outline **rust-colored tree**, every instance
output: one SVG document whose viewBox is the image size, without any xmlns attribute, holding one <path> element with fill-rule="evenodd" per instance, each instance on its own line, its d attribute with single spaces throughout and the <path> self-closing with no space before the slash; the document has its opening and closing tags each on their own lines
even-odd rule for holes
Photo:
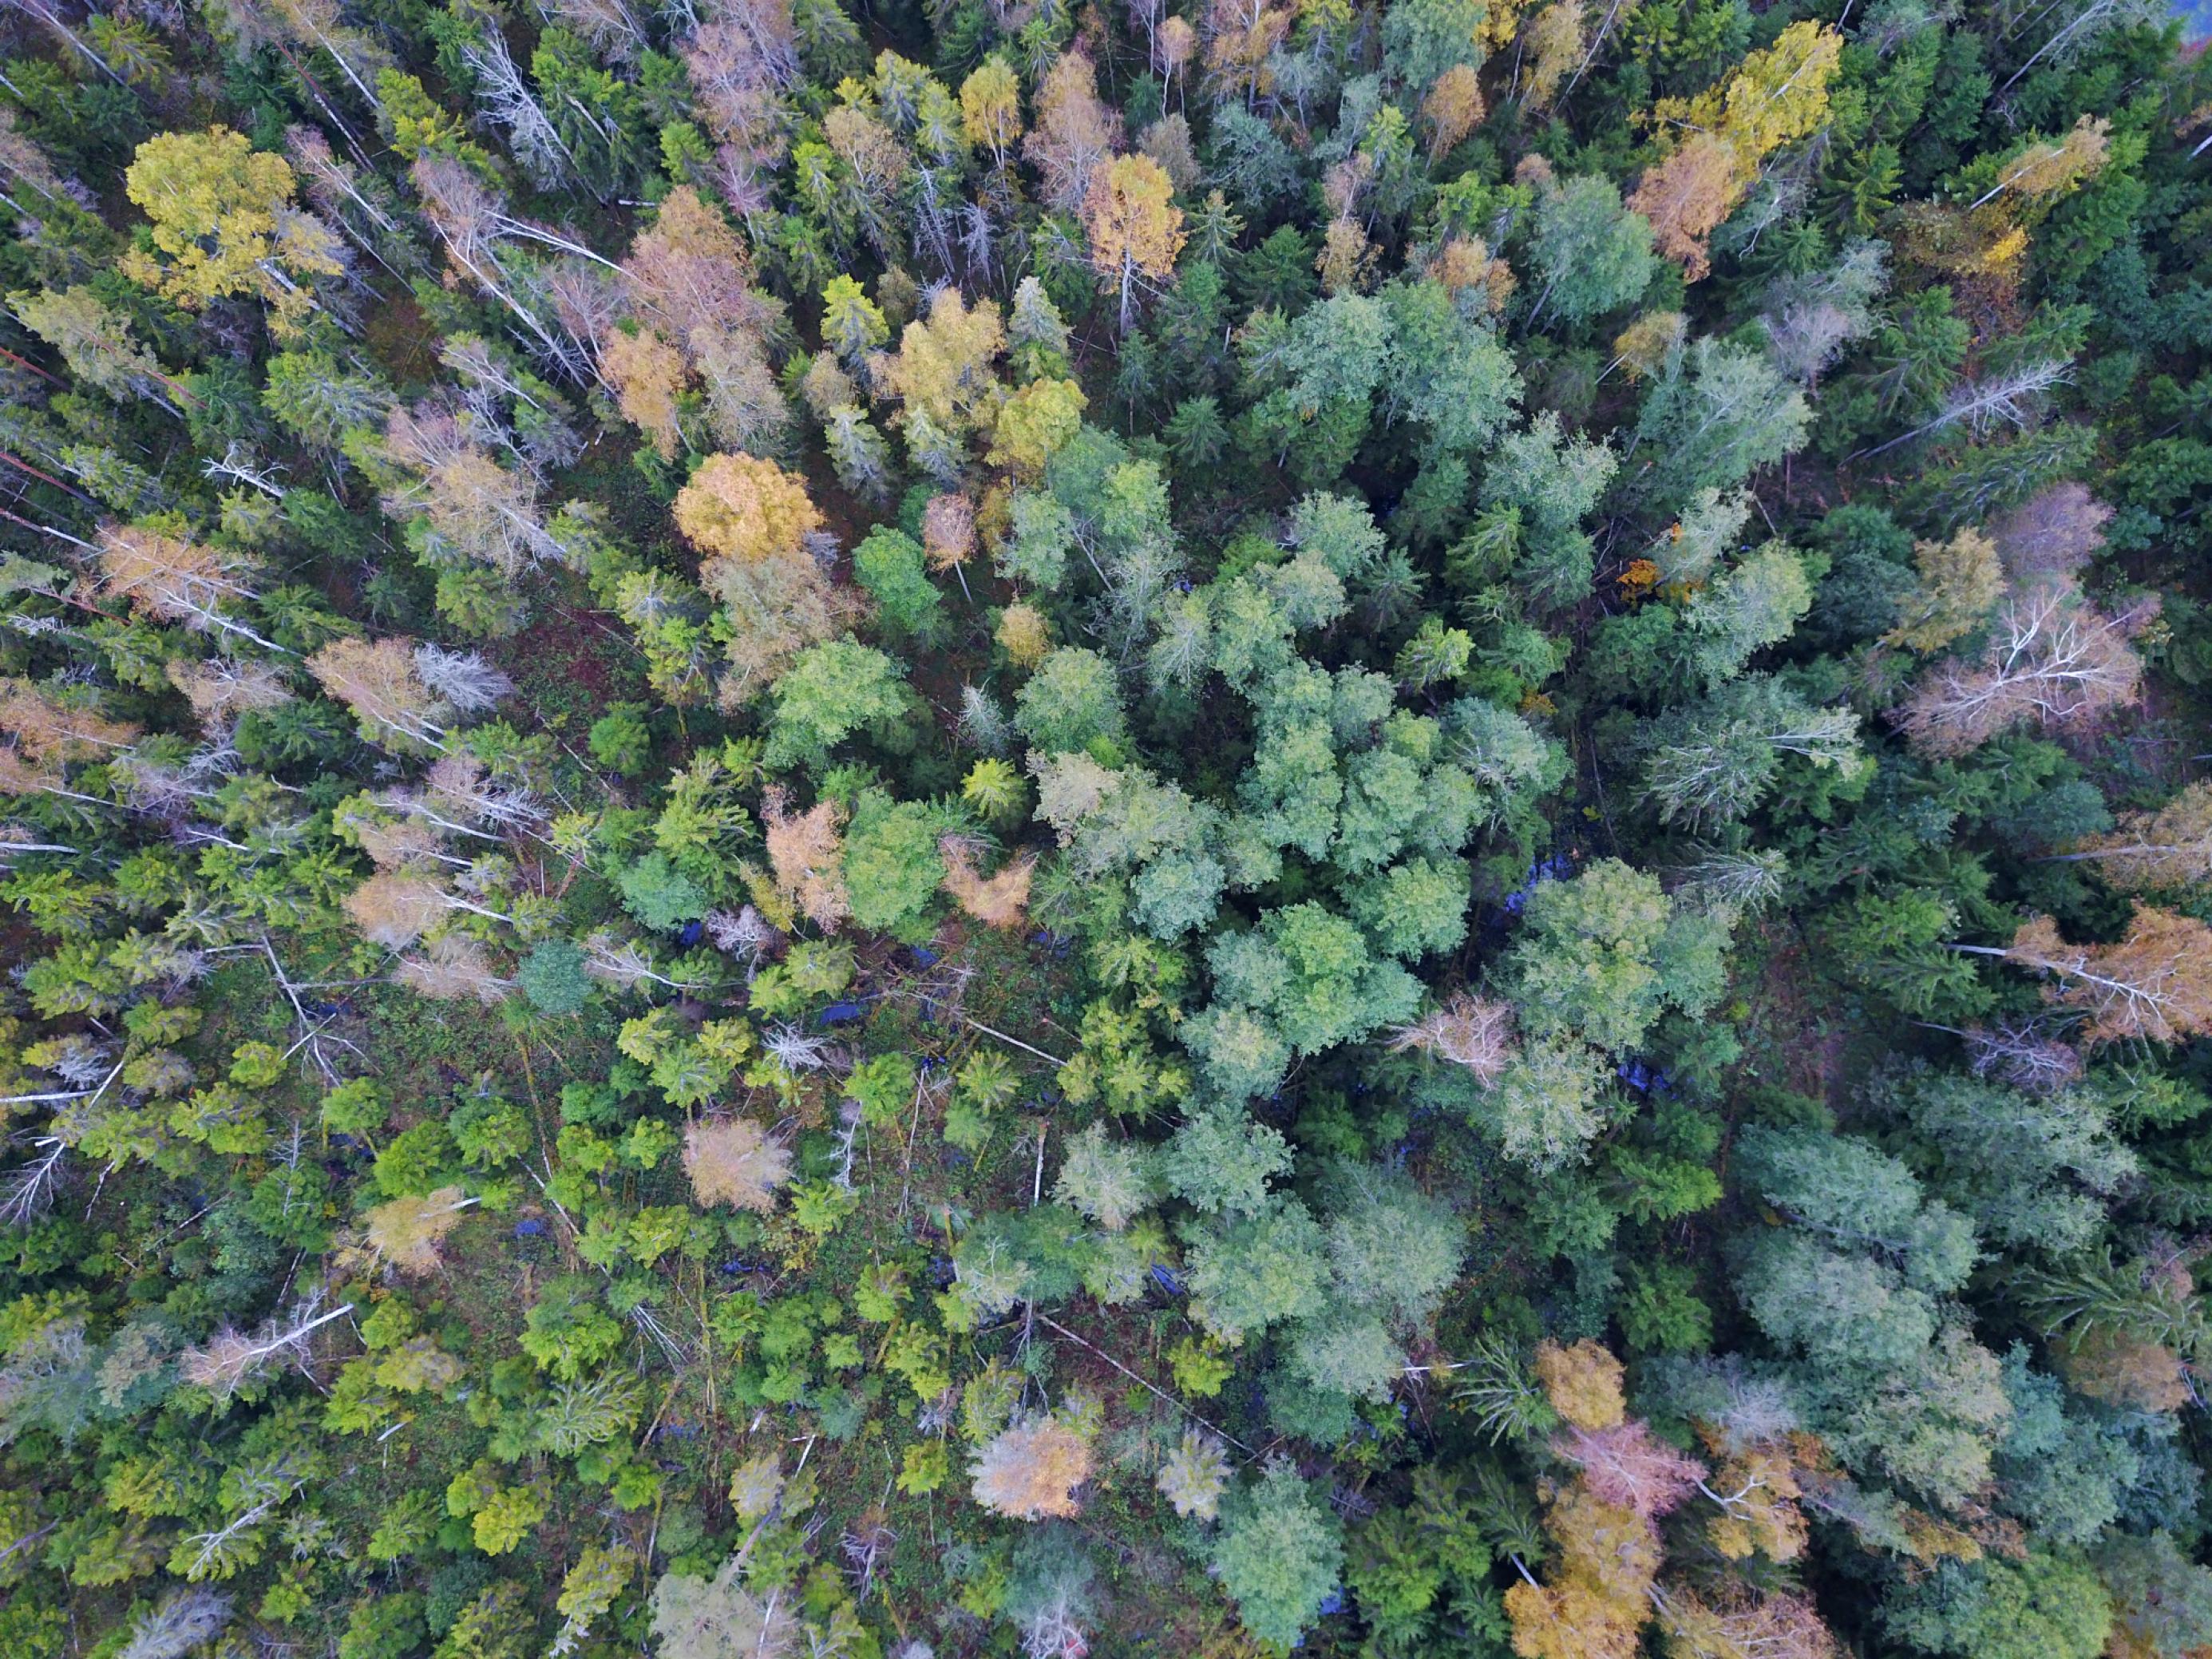
<svg viewBox="0 0 2212 1659">
<path fill-rule="evenodd" d="M 2047 577 L 2067 578 L 2077 574 L 2105 544 L 2104 527 L 2112 516 L 2112 508 L 2094 498 L 2084 483 L 2071 480 L 2047 487 L 1990 523 L 1988 532 L 1996 542 L 2007 574 L 2017 582 Z"/>
<path fill-rule="evenodd" d="M 419 675 L 413 642 L 395 635 L 381 641 L 346 639 L 331 641 L 309 659 L 307 666 L 327 693 L 344 703 L 354 714 L 366 740 L 405 752 L 442 749 L 447 709 Z"/>
<path fill-rule="evenodd" d="M 1669 1512 L 1698 1488 L 1707 1472 L 1703 1465 L 1656 1439 L 1643 1422 L 1626 1419 L 1610 1427 L 1594 1430 L 1571 1425 L 1550 1442 L 1553 1453 L 1579 1468 L 1589 1490 L 1604 1504 L 1627 1508 L 1647 1518 Z"/>
<path fill-rule="evenodd" d="M 824 799 L 804 813 L 790 811 L 787 792 L 776 785 L 763 791 L 762 814 L 766 847 L 774 874 L 777 897 L 784 905 L 825 932 L 832 931 L 850 915 L 850 900 L 842 873 L 842 809 L 836 800 Z"/>
<path fill-rule="evenodd" d="M 679 401 L 690 381 L 690 371 L 683 354 L 652 329 L 617 330 L 609 337 L 600 353 L 600 370 L 615 389 L 622 414 L 645 434 L 664 461 L 672 461 L 684 441 Z"/>
<path fill-rule="evenodd" d="M 1690 138 L 1644 174 L 1626 205 L 1651 222 L 1658 250 L 1682 264 L 1686 279 L 1697 282 L 1711 270 L 1706 240 L 1741 200 L 1740 160 L 1736 149 L 1723 137 L 1701 132 Z"/>
<path fill-rule="evenodd" d="M 1843 1651 L 1808 1596 L 1789 1592 L 1760 1593 L 1736 1584 L 1712 1589 L 1671 1582 L 1653 1589 L 1650 1600 L 1658 1613 L 1668 1659 L 1839 1659 Z"/>
<path fill-rule="evenodd" d="M 228 614 L 229 608 L 256 598 L 257 562 L 243 553 L 214 548 L 143 527 L 108 526 L 101 531 L 100 556 L 103 593 L 127 599 L 136 610 L 165 622 L 179 623 L 193 629 L 242 636 L 270 649 L 279 648 Z"/>
<path fill-rule="evenodd" d="M 1080 209 L 1089 193 L 1094 173 L 1105 163 L 1121 140 L 1122 120 L 1098 98 L 1094 64 L 1082 50 L 1064 52 L 1054 63 L 1036 90 L 1034 126 L 1023 143 L 1025 156 L 1040 173 L 1044 198 L 1054 209 L 1066 212 Z"/>
<path fill-rule="evenodd" d="M 2124 937 L 2112 944 L 2069 945 L 2062 939 L 2056 921 L 2046 916 L 2032 916 L 2006 948 L 1954 945 L 1956 951 L 2002 958 L 2051 981 L 2045 992 L 2046 1001 L 2086 1018 L 2081 1040 L 2091 1044 L 2138 1039 L 2161 1043 L 2179 1042 L 2212 1030 L 2212 928 L 2194 917 L 2144 906 L 2135 910 Z"/>
<path fill-rule="evenodd" d="M 2140 891 L 2178 889 L 2212 878 L 2212 782 L 2200 781 L 2189 784 L 2154 812 L 2133 811 L 2123 814 L 2115 830 L 2082 842 L 2072 851 L 2054 856 L 2054 862 L 2095 861 L 2107 883 L 2124 890 Z"/>
<path fill-rule="evenodd" d="M 938 850 L 946 869 L 943 885 L 966 914 L 987 925 L 1004 929 L 1020 928 L 1024 920 L 1035 866 L 1033 854 L 1019 854 L 988 878 L 977 867 L 981 847 L 974 838 L 949 835 L 940 840 Z"/>
</svg>

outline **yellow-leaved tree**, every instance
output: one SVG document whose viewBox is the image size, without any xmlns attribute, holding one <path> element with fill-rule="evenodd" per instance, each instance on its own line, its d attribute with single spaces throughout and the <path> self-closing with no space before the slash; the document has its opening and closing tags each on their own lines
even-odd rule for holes
<svg viewBox="0 0 2212 1659">
<path fill-rule="evenodd" d="M 1184 244 L 1183 215 L 1173 200 L 1174 185 L 1164 167 L 1148 155 L 1121 155 L 1093 175 L 1084 208 L 1093 266 L 1117 285 L 1121 327 L 1127 331 L 1136 289 L 1142 284 L 1164 283 L 1173 273 L 1176 259 Z"/>
<path fill-rule="evenodd" d="M 1688 280 L 1698 280 L 1709 269 L 1705 240 L 1743 200 L 1765 156 L 1816 131 L 1828 118 L 1828 87 L 1839 67 L 1843 38 L 1833 27 L 1804 19 L 1786 27 L 1771 46 L 1749 53 L 1734 74 L 1691 99 L 1661 99 L 1651 117 L 1662 139 L 1674 136 L 1668 155 L 1646 173 L 1628 204 L 1651 221 L 1661 250 L 1682 263 Z"/>
<path fill-rule="evenodd" d="M 740 453 L 711 455 L 678 495 L 674 510 L 677 525 L 685 536 L 708 555 L 750 563 L 802 554 L 805 535 L 819 527 L 823 520 L 807 495 L 803 482 L 773 462 Z"/>
<path fill-rule="evenodd" d="M 319 218 L 294 204 L 295 178 L 283 156 L 253 150 L 246 137 L 220 125 L 203 133 L 162 133 L 142 143 L 125 174 L 126 193 L 150 220 L 152 249 L 133 248 L 119 262 L 123 273 L 190 310 L 231 295 L 256 295 L 267 302 L 279 333 L 295 330 L 316 304 L 302 279 L 343 274 L 338 239 Z"/>
</svg>

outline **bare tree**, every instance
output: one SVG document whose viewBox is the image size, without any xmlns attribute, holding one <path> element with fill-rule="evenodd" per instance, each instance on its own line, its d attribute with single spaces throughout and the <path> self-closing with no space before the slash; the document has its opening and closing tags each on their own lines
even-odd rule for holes
<svg viewBox="0 0 2212 1659">
<path fill-rule="evenodd" d="M 1938 757 L 1962 755 L 2002 731 L 2025 721 L 2065 730 L 2078 728 L 2104 711 L 2132 703 L 2138 695 L 2142 667 L 2121 623 L 2094 611 L 2069 583 L 2052 580 L 2009 597 L 2000 607 L 1989 643 L 1978 658 L 1948 659 L 1926 677 L 1893 717 L 1915 746 Z"/>
<path fill-rule="evenodd" d="M 352 1302 L 319 1314 L 320 1298 L 318 1293 L 295 1307 L 288 1318 L 272 1317 L 250 1334 L 227 1328 L 183 1355 L 182 1367 L 185 1379 L 223 1400 L 276 1362 L 305 1364 L 307 1340 L 314 1331 L 354 1311 Z"/>
<path fill-rule="evenodd" d="M 1951 392 L 1938 412 L 1929 420 L 1885 443 L 1861 451 L 1853 459 L 1871 457 L 1963 422 L 1977 439 L 2001 425 L 2023 429 L 2036 418 L 2037 398 L 2070 379 L 2071 365 L 2063 359 L 2034 361 L 1988 381 L 1962 383 Z"/>
<path fill-rule="evenodd" d="M 1463 1066 L 1486 1085 L 1494 1083 L 1514 1053 L 1513 1011 L 1510 1004 L 1482 999 L 1463 991 L 1455 993 L 1415 1023 L 1394 1031 L 1389 1046 L 1395 1051 L 1419 1050 Z"/>
</svg>

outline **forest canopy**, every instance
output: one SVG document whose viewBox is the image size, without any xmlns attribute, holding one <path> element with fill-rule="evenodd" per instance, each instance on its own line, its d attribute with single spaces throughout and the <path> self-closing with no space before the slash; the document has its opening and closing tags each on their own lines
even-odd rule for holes
<svg viewBox="0 0 2212 1659">
<path fill-rule="evenodd" d="M 9 1659 L 902 1659 L 1319 1654 L 1377 1659 L 2195 1659 L 2209 1653 L 2212 1231 L 2212 72 L 2176 17 L 2130 0 L 27 0 L 0 9 L 0 1655 Z"/>
</svg>

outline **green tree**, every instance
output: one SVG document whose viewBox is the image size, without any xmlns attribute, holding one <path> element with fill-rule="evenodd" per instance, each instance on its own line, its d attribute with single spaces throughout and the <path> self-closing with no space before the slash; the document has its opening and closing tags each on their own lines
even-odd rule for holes
<svg viewBox="0 0 2212 1659">
<path fill-rule="evenodd" d="M 1573 176 L 1538 197 L 1531 247 L 1542 286 L 1531 313 L 1532 322 L 1548 309 L 1572 325 L 1632 304 L 1645 289 L 1656 266 L 1650 222 L 1623 207 L 1617 186 L 1601 174 Z"/>
<path fill-rule="evenodd" d="M 2079 1560 L 2033 1550 L 2021 1561 L 1990 1555 L 1971 1564 L 1944 1562 L 1917 1583 L 1901 1583 L 1886 1596 L 1879 1613 L 1883 1628 L 1925 1651 L 1995 1659 L 2088 1659 L 2102 1651 L 2113 1620 L 2111 1598 L 2092 1569 Z"/>
<path fill-rule="evenodd" d="M 1249 1632 L 1262 1641 L 1289 1648 L 1317 1619 L 1322 1605 L 1339 1583 L 1344 1555 L 1341 1523 L 1285 1460 L 1271 1462 L 1257 1480 L 1232 1492 L 1223 1503 L 1223 1522 L 1212 1550 L 1211 1562 Z"/>
<path fill-rule="evenodd" d="M 1711 1006 L 1723 990 L 1723 956 L 1731 918 L 1696 910 L 1668 898 L 1656 878 L 1614 859 L 1595 862 L 1569 880 L 1538 883 L 1523 907 L 1522 932 L 1508 957 L 1510 994 L 1527 1030 L 1543 1035 L 1581 1036 L 1601 1048 L 1633 1051 L 1667 1006 L 1695 1016 Z"/>
<path fill-rule="evenodd" d="M 853 553 L 854 574 L 877 603 L 881 615 L 896 632 L 923 643 L 939 639 L 943 630 L 943 596 L 927 577 L 924 550 L 920 543 L 896 529 L 878 526 L 860 544 Z"/>
<path fill-rule="evenodd" d="M 830 750 L 855 732 L 865 728 L 879 736 L 894 731 L 908 709 L 911 697 L 896 664 L 882 652 L 848 639 L 826 641 L 801 652 L 776 682 L 771 694 L 774 706 L 763 759 L 772 767 L 801 766 L 817 771 L 827 766 Z"/>
<path fill-rule="evenodd" d="M 1118 743 L 1127 729 L 1120 689 L 1112 664 L 1097 652 L 1079 647 L 1059 647 L 1049 653 L 1016 696 L 1015 726 L 1033 747 L 1047 756 L 1085 750 L 1098 742 Z"/>
</svg>

